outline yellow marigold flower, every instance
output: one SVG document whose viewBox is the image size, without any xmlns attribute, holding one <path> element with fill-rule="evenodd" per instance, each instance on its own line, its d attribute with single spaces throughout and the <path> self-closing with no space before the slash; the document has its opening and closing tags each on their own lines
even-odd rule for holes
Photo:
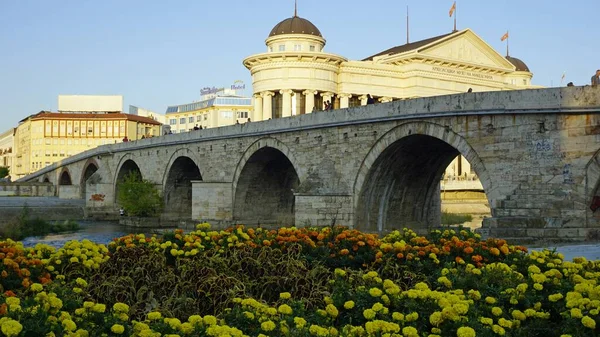
<svg viewBox="0 0 600 337">
<path fill-rule="evenodd" d="M 268 321 L 262 322 L 261 325 L 261 329 L 264 331 L 268 332 L 274 330 L 276 327 L 276 325 L 273 321 L 269 320 Z"/>
<path fill-rule="evenodd" d="M 488 297 L 485 298 L 486 303 L 490 304 L 494 304 L 496 303 L 496 299 L 493 297 L 488 296 Z"/>
<path fill-rule="evenodd" d="M 413 312 L 405 316 L 405 320 L 408 322 L 414 321 L 418 320 L 419 316 L 417 312 Z"/>
<path fill-rule="evenodd" d="M 182 333 L 187 334 L 191 334 L 195 330 L 194 326 L 190 323 L 189 322 L 185 322 L 180 325 L 179 329 Z"/>
<path fill-rule="evenodd" d="M 291 294 L 288 292 L 283 292 L 285 293 L 280 293 L 280 299 L 287 299 L 291 298 Z"/>
<path fill-rule="evenodd" d="M 294 317 L 294 323 L 295 323 L 297 328 L 300 329 L 302 329 L 306 324 L 306 320 L 304 318 L 298 317 Z"/>
<path fill-rule="evenodd" d="M 355 305 L 354 301 L 346 301 L 344 304 L 344 308 L 348 310 L 353 309 Z"/>
<path fill-rule="evenodd" d="M 338 316 L 339 314 L 339 312 L 337 308 L 332 304 L 328 304 L 326 307 L 326 312 L 331 316 L 334 318 Z"/>
<path fill-rule="evenodd" d="M 80 260 L 76 257 L 74 256 L 72 257 L 68 260 L 72 263 L 78 263 L 79 261 Z"/>
<path fill-rule="evenodd" d="M 578 319 L 583 317 L 583 315 L 580 309 L 578 308 L 572 308 L 570 312 L 570 314 L 572 318 L 576 318 Z"/>
<path fill-rule="evenodd" d="M 116 334 L 122 334 L 124 331 L 124 326 L 119 324 L 114 324 L 111 328 L 111 332 L 115 333 Z"/>
<path fill-rule="evenodd" d="M 436 311 L 432 313 L 429 318 L 429 321 L 432 325 L 437 327 L 438 326 L 444 321 L 443 316 L 441 312 L 437 311 Z"/>
<path fill-rule="evenodd" d="M 335 275 L 342 277 L 343 277 L 347 274 L 346 273 L 343 269 L 337 268 L 335 270 Z"/>
<path fill-rule="evenodd" d="M 484 317 L 480 317 L 479 320 L 479 322 L 485 325 L 487 325 L 492 326 L 494 321 L 493 320 L 492 318 Z"/>
<path fill-rule="evenodd" d="M 377 288 L 372 288 L 369 290 L 369 294 L 374 297 L 380 297 L 383 293 L 381 289 Z"/>
<path fill-rule="evenodd" d="M 494 316 L 501 316 L 503 312 L 501 308 L 499 307 L 493 307 L 491 311 Z"/>
<path fill-rule="evenodd" d="M 199 315 L 192 315 L 188 318 L 188 322 L 189 322 L 194 325 L 201 324 L 202 322 L 202 317 Z"/>
<path fill-rule="evenodd" d="M 513 310 L 512 313 L 512 317 L 515 319 L 522 321 L 526 320 L 527 317 L 526 314 L 519 310 Z"/>
<path fill-rule="evenodd" d="M 0 329 L 4 335 L 5 335 L 9 337 L 17 336 L 22 331 L 23 327 L 19 322 L 10 318 L 7 318 L 6 320 L 1 323 L 1 327 Z"/>
<path fill-rule="evenodd" d="M 151 321 L 160 319 L 162 316 L 160 312 L 155 312 L 157 311 L 148 313 L 147 318 L 148 316 L 148 320 L 152 320 Z"/>
<path fill-rule="evenodd" d="M 292 314 L 293 310 L 292 309 L 289 305 L 285 304 L 283 304 L 278 307 L 278 311 L 279 313 L 288 315 Z"/>
<path fill-rule="evenodd" d="M 129 307 L 128 305 L 123 303 L 118 302 L 113 305 L 113 310 L 118 313 L 128 313 L 129 311 Z"/>
<path fill-rule="evenodd" d="M 475 337 L 476 335 L 475 331 L 473 328 L 469 327 L 460 327 L 457 331 L 457 337 Z"/>
<path fill-rule="evenodd" d="M 407 326 L 403 328 L 402 329 L 402 334 L 406 337 L 419 337 L 417 329 L 411 326 Z"/>
<path fill-rule="evenodd" d="M 374 310 L 370 309 L 366 309 L 363 311 L 363 315 L 366 319 L 370 320 L 376 317 L 376 312 Z"/>
<path fill-rule="evenodd" d="M 512 328 L 513 324 L 512 321 L 507 320 L 503 318 L 501 318 L 498 320 L 498 324 L 503 327 L 506 328 Z"/>
<path fill-rule="evenodd" d="M 255 316 L 252 312 L 244 311 L 243 313 L 246 318 L 250 319 L 254 319 L 255 317 Z"/>
<path fill-rule="evenodd" d="M 522 283 L 518 285 L 517 285 L 516 289 L 520 292 L 522 293 L 526 292 L 527 288 L 528 288 L 528 284 L 526 283 Z"/>
<path fill-rule="evenodd" d="M 86 330 L 82 329 L 78 329 L 75 333 L 76 337 L 89 337 L 89 332 Z"/>
<path fill-rule="evenodd" d="M 62 325 L 65 330 L 70 331 L 74 331 L 77 327 L 75 323 L 70 319 L 66 319 L 62 321 Z"/>
<path fill-rule="evenodd" d="M 309 332 L 313 335 L 315 335 L 321 337 L 328 336 L 329 332 L 329 330 L 325 328 L 321 327 L 317 325 L 311 325 L 309 329 Z"/>
<path fill-rule="evenodd" d="M 30 290 L 34 292 L 39 292 L 43 290 L 43 285 L 39 283 L 32 283 L 30 287 Z"/>
<path fill-rule="evenodd" d="M 372 309 L 376 312 L 378 312 L 384 309 L 383 303 L 382 305 L 380 302 L 376 302 L 378 303 L 373 304 L 372 308 L 370 309 Z"/>
<path fill-rule="evenodd" d="M 563 334 L 559 337 L 573 337 L 569 334 Z"/>
<path fill-rule="evenodd" d="M 559 293 L 555 294 L 553 294 L 548 296 L 549 301 L 554 302 L 556 302 L 562 299 L 563 298 L 563 294 Z"/>
<path fill-rule="evenodd" d="M 83 290 L 81 288 L 77 287 L 73 287 L 72 289 L 74 293 L 78 294 L 82 292 Z"/>
<path fill-rule="evenodd" d="M 540 283 L 534 283 L 533 287 L 534 289 L 539 291 L 543 290 L 543 285 Z"/>
<path fill-rule="evenodd" d="M 99 313 L 104 313 L 106 309 L 106 305 L 104 304 L 94 304 L 91 311 Z"/>
<path fill-rule="evenodd" d="M 88 284 L 85 280 L 81 278 L 77 278 L 76 280 L 76 284 L 80 286 L 81 287 L 87 287 L 88 285 Z"/>
<path fill-rule="evenodd" d="M 497 334 L 501 336 L 505 335 L 505 329 L 499 325 L 496 324 L 492 326 L 492 331 Z"/>
<path fill-rule="evenodd" d="M 581 320 L 582 324 L 586 327 L 591 329 L 595 329 L 596 327 L 596 321 L 592 318 L 588 316 L 584 316 Z"/>
<path fill-rule="evenodd" d="M 88 301 L 84 301 L 83 306 L 83 308 L 90 309 L 94 306 L 94 302 Z"/>
<path fill-rule="evenodd" d="M 209 325 L 215 325 L 217 324 L 217 320 L 215 316 L 209 315 L 205 315 L 203 319 L 204 324 Z"/>
</svg>

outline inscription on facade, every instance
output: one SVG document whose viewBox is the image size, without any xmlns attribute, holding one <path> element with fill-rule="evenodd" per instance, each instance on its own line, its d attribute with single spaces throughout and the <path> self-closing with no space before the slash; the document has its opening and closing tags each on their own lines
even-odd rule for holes
<svg viewBox="0 0 600 337">
<path fill-rule="evenodd" d="M 463 70 L 459 70 L 448 68 L 436 66 L 433 66 L 432 69 L 433 71 L 443 73 L 464 76 L 476 78 L 490 80 L 494 80 L 494 77 L 491 75 L 468 71 Z"/>
</svg>

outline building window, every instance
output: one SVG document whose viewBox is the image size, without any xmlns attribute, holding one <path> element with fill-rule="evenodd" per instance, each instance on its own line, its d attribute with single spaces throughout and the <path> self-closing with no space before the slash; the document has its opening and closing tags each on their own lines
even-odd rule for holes
<svg viewBox="0 0 600 337">
<path fill-rule="evenodd" d="M 206 113 L 204 116 L 204 120 L 206 121 L 208 116 Z"/>
<path fill-rule="evenodd" d="M 188 119 L 188 123 L 193 123 L 194 121 L 194 117 L 189 117 Z"/>
<path fill-rule="evenodd" d="M 302 50 L 302 46 L 299 44 L 295 44 L 294 47 L 294 51 L 300 51 Z"/>
<path fill-rule="evenodd" d="M 181 124 L 185 124 L 185 118 L 180 118 L 179 123 Z"/>
<path fill-rule="evenodd" d="M 285 45 L 279 45 L 279 51 L 285 51 Z"/>
<path fill-rule="evenodd" d="M 271 47 L 273 46 L 269 47 L 269 52 L 273 52 L 273 47 Z"/>
<path fill-rule="evenodd" d="M 310 45 L 309 48 L 309 50 L 314 52 L 315 50 L 315 46 L 314 45 Z"/>
<path fill-rule="evenodd" d="M 199 115 L 196 117 L 196 121 L 199 122 L 201 121 L 201 115 Z"/>
<path fill-rule="evenodd" d="M 527 85 L 527 80 L 525 79 L 523 79 L 523 85 Z"/>
<path fill-rule="evenodd" d="M 231 111 L 222 111 L 221 113 L 221 117 L 224 118 L 233 118 L 233 112 Z"/>
<path fill-rule="evenodd" d="M 176 125 L 177 120 L 175 119 L 170 119 L 169 124 L 172 125 Z"/>
<path fill-rule="evenodd" d="M 237 118 L 248 118 L 248 112 L 246 111 L 239 111 L 241 112 L 237 112 Z"/>
</svg>

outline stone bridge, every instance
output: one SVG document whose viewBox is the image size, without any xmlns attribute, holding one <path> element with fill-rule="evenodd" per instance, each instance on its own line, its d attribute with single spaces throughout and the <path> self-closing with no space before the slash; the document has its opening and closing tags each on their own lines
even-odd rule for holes
<svg viewBox="0 0 600 337">
<path fill-rule="evenodd" d="M 460 153 L 469 161 L 484 187 L 493 216 L 484 220 L 484 230 L 498 237 L 573 240 L 595 239 L 600 231 L 599 216 L 591 210 L 600 177 L 600 87 L 571 87 L 534 90 L 469 93 L 392 102 L 197 131 L 99 147 L 66 159 L 26 177 L 22 181 L 47 181 L 57 186 L 58 195 L 63 198 L 85 198 L 88 209 L 116 211 L 117 184 L 128 172 L 137 171 L 161 190 L 165 204 L 165 217 L 180 218 L 226 223 L 305 225 L 342 224 L 369 231 L 385 231 L 405 227 L 424 229 L 438 226 L 440 222 L 440 181 L 446 166 Z"/>
</svg>

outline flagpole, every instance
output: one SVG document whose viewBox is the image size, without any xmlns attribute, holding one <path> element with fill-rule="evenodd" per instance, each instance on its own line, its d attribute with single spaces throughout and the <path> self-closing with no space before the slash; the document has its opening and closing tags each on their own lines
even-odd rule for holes
<svg viewBox="0 0 600 337">
<path fill-rule="evenodd" d="M 406 44 L 410 43 L 409 42 L 409 9 L 407 4 L 406 24 Z"/>
<path fill-rule="evenodd" d="M 457 27 L 456 23 L 457 19 L 457 10 L 456 6 L 454 10 L 454 27 L 453 32 L 456 32 L 457 31 Z"/>
<path fill-rule="evenodd" d="M 509 36 L 510 36 L 508 31 L 507 30 L 506 46 L 506 56 L 509 56 Z"/>
</svg>

